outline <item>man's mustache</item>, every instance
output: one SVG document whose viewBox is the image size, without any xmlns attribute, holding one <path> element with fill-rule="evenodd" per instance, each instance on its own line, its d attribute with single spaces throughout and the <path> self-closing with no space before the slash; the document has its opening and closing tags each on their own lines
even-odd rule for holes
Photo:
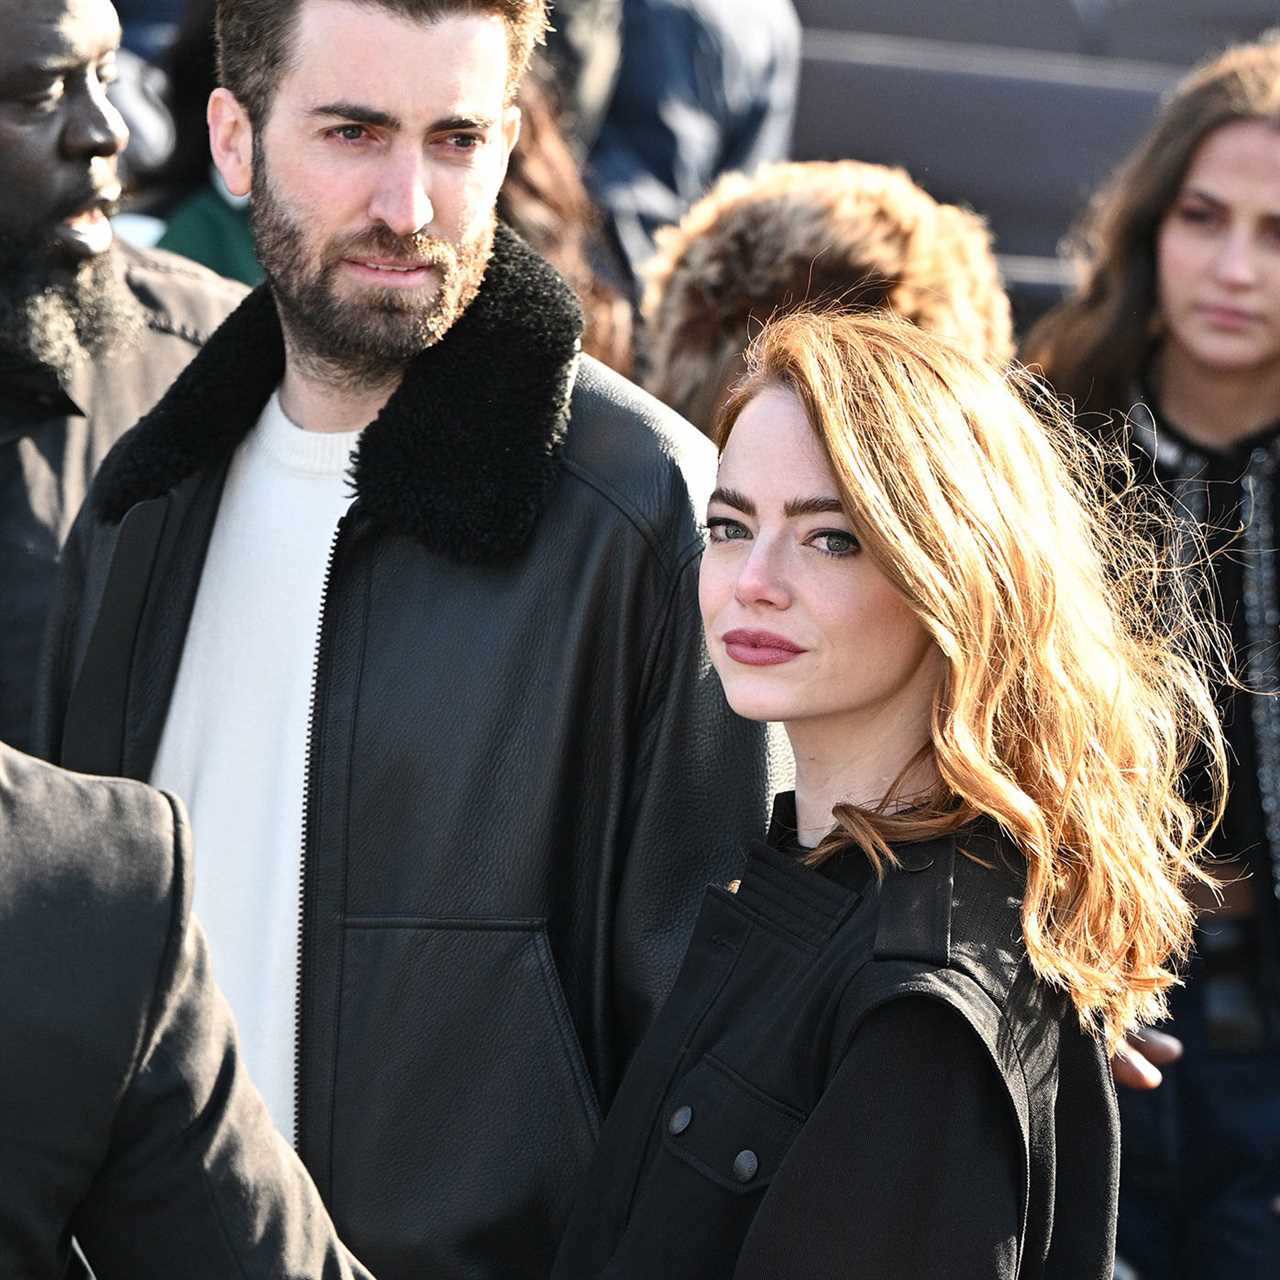
<svg viewBox="0 0 1280 1280">
<path fill-rule="evenodd" d="M 122 192 L 119 184 L 114 182 L 101 187 L 87 185 L 62 202 L 51 214 L 50 221 L 56 223 L 93 209 L 99 210 L 109 218 L 116 216 L 121 206 Z"/>
<path fill-rule="evenodd" d="M 388 259 L 406 266 L 434 267 L 449 270 L 457 265 L 457 252 L 449 241 L 421 232 L 416 232 L 408 236 L 398 235 L 385 226 L 379 225 L 370 228 L 352 237 L 328 255 L 332 262 L 364 256 Z"/>
</svg>

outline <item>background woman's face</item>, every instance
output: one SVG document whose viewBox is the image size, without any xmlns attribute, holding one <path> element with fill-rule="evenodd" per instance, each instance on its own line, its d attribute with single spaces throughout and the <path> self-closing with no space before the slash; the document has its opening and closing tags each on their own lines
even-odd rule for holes
<svg viewBox="0 0 1280 1280">
<path fill-rule="evenodd" d="M 746 718 L 786 722 L 794 738 L 797 727 L 821 722 L 839 731 L 899 735 L 904 728 L 924 741 L 938 670 L 936 647 L 912 610 L 859 543 L 841 507 L 836 479 L 799 400 L 788 389 L 768 388 L 751 400 L 738 418 L 723 453 L 708 515 L 710 541 L 701 566 L 700 601 L 711 656 L 733 709 Z"/>
<path fill-rule="evenodd" d="M 1207 136 L 1192 155 L 1180 192 L 1159 226 L 1156 245 L 1158 302 L 1171 357 L 1190 361 L 1213 373 L 1257 373 L 1263 377 L 1280 371 L 1280 132 L 1261 121 L 1242 121 L 1222 126 Z"/>
</svg>

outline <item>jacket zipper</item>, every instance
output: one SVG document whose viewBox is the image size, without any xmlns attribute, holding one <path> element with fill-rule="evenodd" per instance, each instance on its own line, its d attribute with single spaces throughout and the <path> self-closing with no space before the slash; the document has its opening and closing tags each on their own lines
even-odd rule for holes
<svg viewBox="0 0 1280 1280">
<path fill-rule="evenodd" d="M 294 1121 L 293 1146 L 300 1155 L 302 1147 L 303 1085 L 303 994 L 307 971 L 306 929 L 312 892 L 308 855 L 314 794 L 313 750 L 320 692 L 320 673 L 324 648 L 327 599 L 330 591 L 338 546 L 347 515 L 338 519 L 332 538 L 322 584 L 319 608 L 307 727 L 304 748 L 303 806 L 300 832 L 301 846 L 294 1041 Z"/>
</svg>

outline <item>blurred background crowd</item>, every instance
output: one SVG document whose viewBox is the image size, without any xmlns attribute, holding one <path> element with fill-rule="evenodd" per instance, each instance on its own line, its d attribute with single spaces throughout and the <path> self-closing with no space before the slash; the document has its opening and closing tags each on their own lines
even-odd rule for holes
<svg viewBox="0 0 1280 1280">
<path fill-rule="evenodd" d="M 594 301 L 596 352 L 623 369 L 644 346 L 620 303 L 640 305 L 658 228 L 677 223 L 724 173 L 751 173 L 766 162 L 852 160 L 902 168 L 936 200 L 973 209 L 987 222 L 1019 333 L 1059 299 L 1073 278 L 1059 248 L 1093 190 L 1148 129 L 1160 99 L 1192 64 L 1229 44 L 1255 37 L 1280 17 L 1267 0 L 686 0 L 556 0 L 553 33 L 524 90 L 525 130 L 505 195 L 505 215 Z M 113 94 L 132 131 L 126 160 L 136 200 L 124 234 L 141 244 L 160 244 L 252 285 L 259 280 L 243 208 L 218 187 L 208 158 L 204 111 L 213 76 L 213 0 L 120 0 L 127 58 Z"/>
<path fill-rule="evenodd" d="M 1215 341 L 1245 334 L 1259 306 L 1280 326 L 1280 269 L 1280 218 L 1280 152 L 1240 129 L 1280 127 L 1280 51 L 1263 41 L 1253 62 L 1187 82 L 1189 69 L 1235 43 L 1258 40 L 1280 17 L 1275 0 L 555 0 L 554 31 L 522 89 L 524 127 L 500 201 L 500 213 L 575 286 L 587 314 L 586 348 L 706 429 L 740 371 L 743 347 L 766 317 L 804 301 L 887 307 L 1002 364 L 1022 350 L 1078 405 L 1108 416 L 1131 413 L 1135 467 L 1168 486 L 1219 553 L 1214 591 L 1237 644 L 1247 690 L 1274 689 L 1279 608 L 1274 561 L 1280 347 L 1261 351 L 1253 380 L 1214 377 Z M 1123 1095 L 1126 1158 L 1120 1241 L 1126 1273 L 1150 1277 L 1260 1274 L 1279 1274 L 1280 1113 L 1280 723 L 1273 699 L 1223 700 L 1235 752 L 1237 796 L 1220 840 L 1228 890 L 1222 904 L 1209 898 L 1196 959 L 1174 1021 L 1187 1049 L 1159 1091 Z M 129 125 L 128 202 L 117 229 L 135 245 L 173 250 L 250 285 L 260 282 L 244 201 L 229 194 L 210 165 L 204 110 L 214 79 L 213 0 L 117 0 L 128 50 L 112 94 Z M 1198 337 L 1169 310 L 1177 280 L 1210 280 L 1209 327 Z M 1235 1237 L 1262 1263 L 1256 1272 L 1228 1260 Z M 1177 86 L 1156 143 L 1142 144 Z"/>
</svg>

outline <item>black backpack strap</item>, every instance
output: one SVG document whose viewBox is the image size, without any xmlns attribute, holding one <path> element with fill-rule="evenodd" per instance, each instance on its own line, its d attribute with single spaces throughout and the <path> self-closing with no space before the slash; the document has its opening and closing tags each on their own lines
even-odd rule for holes
<svg viewBox="0 0 1280 1280">
<path fill-rule="evenodd" d="M 874 960 L 909 960 L 931 965 L 946 966 L 950 960 L 956 845 L 955 836 L 948 835 L 932 841 L 905 847 L 899 851 L 900 868 L 889 868 L 880 886 L 879 919 L 874 946 Z"/>
</svg>

